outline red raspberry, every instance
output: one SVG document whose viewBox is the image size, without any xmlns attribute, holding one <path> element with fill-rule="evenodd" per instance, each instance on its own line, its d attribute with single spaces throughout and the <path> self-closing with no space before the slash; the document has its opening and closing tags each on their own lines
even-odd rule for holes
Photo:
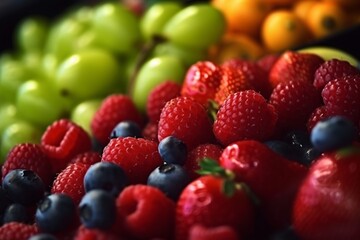
<svg viewBox="0 0 360 240">
<path fill-rule="evenodd" d="M 84 129 L 69 120 L 65 119 L 61 119 L 56 121 L 49 126 L 47 128 L 43 134 L 41 140 L 41 144 L 46 154 L 50 159 L 51 164 L 53 173 L 59 173 L 70 162 L 72 158 L 78 154 L 83 152 L 90 151 L 92 147 L 92 145 L 90 137 Z"/>
<path fill-rule="evenodd" d="M 74 240 L 123 240 L 120 237 L 115 235 L 114 233 L 99 229 L 94 228 L 90 229 L 85 227 L 86 226 L 81 225 L 78 229 L 74 238 Z"/>
<path fill-rule="evenodd" d="M 102 161 L 112 162 L 122 167 L 126 174 L 130 184 L 141 183 L 146 183 L 149 174 L 157 167 L 163 162 L 158 152 L 157 143 L 150 140 L 140 138 L 126 137 L 124 138 L 119 138 L 111 139 L 108 145 L 104 149 L 102 157 Z"/>
<path fill-rule="evenodd" d="M 282 133 L 292 130 L 302 130 L 306 129 L 306 123 L 309 117 L 313 110 L 322 104 L 321 95 L 312 84 L 312 83 L 304 81 L 297 81 L 293 80 L 279 83 L 274 89 L 269 99 L 269 103 L 273 105 L 278 115 L 277 127 Z"/>
<path fill-rule="evenodd" d="M 278 54 L 266 54 L 266 55 L 256 61 L 256 65 L 257 64 L 268 74 L 273 66 L 279 58 L 281 56 Z"/>
<path fill-rule="evenodd" d="M 83 179 L 90 165 L 77 162 L 79 163 L 74 163 L 70 164 L 58 175 L 54 181 L 51 191 L 51 193 L 62 193 L 66 194 L 72 198 L 75 204 L 79 204 L 85 192 L 83 181 Z"/>
<path fill-rule="evenodd" d="M 328 110 L 326 106 L 321 106 L 317 108 L 311 113 L 307 122 L 307 128 L 308 132 L 311 132 L 312 128 L 320 121 L 325 119 L 331 116 L 332 115 Z"/>
<path fill-rule="evenodd" d="M 330 81 L 335 79 L 344 77 L 352 75 L 359 75 L 360 73 L 359 69 L 358 69 L 350 64 L 346 61 L 336 59 L 333 59 L 326 61 L 322 64 L 318 68 L 315 73 L 314 83 L 313 83 L 316 88 L 320 90 Z"/>
<path fill-rule="evenodd" d="M 213 137 L 210 120 L 204 107 L 199 103 L 195 101 L 188 97 L 179 97 L 169 101 L 164 107 L 160 117 L 158 133 L 158 140 L 160 141 L 165 138 L 171 135 L 181 140 L 186 144 L 189 151 L 195 147 L 200 144 L 207 143 L 213 140 Z"/>
<path fill-rule="evenodd" d="M 265 98 L 260 94 L 252 90 L 247 90 L 231 94 L 225 101 L 217 113 L 216 119 L 213 126 L 213 130 L 218 141 L 225 146 L 233 142 L 240 140 L 247 139 L 264 140 L 269 138 L 273 133 L 277 119 L 277 116 L 274 107 L 266 102 Z"/>
<path fill-rule="evenodd" d="M 23 143 L 14 146 L 9 152 L 7 156 L 6 160 L 2 168 L 2 173 L 3 179 L 11 170 L 18 169 L 25 169 L 34 171 L 42 180 L 46 185 L 51 184 L 53 176 L 51 170 L 51 166 L 48 158 L 39 144 L 27 143 Z"/>
<path fill-rule="evenodd" d="M 119 94 L 113 94 L 104 99 L 101 105 L 94 115 L 91 124 L 91 129 L 95 138 L 102 144 L 105 145 L 109 142 L 111 132 L 118 123 L 122 121 L 129 120 L 134 122 L 142 126 L 143 121 L 142 117 L 136 108 L 131 98 L 125 95 Z"/>
<path fill-rule="evenodd" d="M 220 67 L 212 62 L 208 61 L 201 61 L 196 63 L 191 66 L 186 74 L 184 82 L 182 86 L 181 93 L 182 96 L 190 97 L 191 98 L 205 106 L 207 106 L 209 100 L 213 100 L 221 81 L 222 77 L 222 71 Z"/>
<path fill-rule="evenodd" d="M 181 86 L 181 85 L 175 82 L 171 81 L 167 81 L 160 84 L 153 89 L 150 93 L 148 97 L 148 99 L 146 107 L 146 111 L 150 121 L 153 122 L 158 122 L 160 118 L 161 111 L 162 109 L 168 101 L 179 96 L 180 96 Z"/>
<path fill-rule="evenodd" d="M 6 223 L 0 227 L 0 239 L 3 240 L 27 240 L 32 236 L 37 234 L 38 232 L 38 228 L 34 225 L 30 225 L 18 222 L 8 222 L 10 223 Z"/>
<path fill-rule="evenodd" d="M 200 169 L 199 163 L 202 159 L 207 158 L 209 158 L 218 161 L 223 149 L 222 148 L 221 146 L 213 144 L 201 144 L 189 152 L 185 163 L 184 167 L 187 171 L 191 179 L 193 180 L 200 176 L 196 171 Z"/>
<path fill-rule="evenodd" d="M 101 154 L 97 153 L 99 152 L 91 151 L 87 151 L 89 152 L 84 152 L 77 155 L 73 158 L 72 159 L 70 163 L 81 163 L 91 165 L 100 161 L 101 161 Z"/>
<path fill-rule="evenodd" d="M 239 239 L 238 235 L 234 229 L 229 226 L 224 226 L 210 227 L 206 227 L 197 224 L 192 227 L 191 228 L 189 232 L 189 240 L 217 240 L 221 239 L 232 240 L 239 240 Z"/>
<path fill-rule="evenodd" d="M 156 122 L 148 122 L 145 126 L 142 131 L 142 134 L 143 138 L 157 142 L 158 142 L 158 137 L 157 139 L 158 131 L 158 123 Z"/>
<path fill-rule="evenodd" d="M 129 235 L 138 239 L 152 239 L 156 238 L 165 239 L 172 239 L 175 223 L 175 203 L 171 200 L 162 192 L 157 188 L 146 185 L 131 185 L 125 188 L 119 195 L 116 200 L 117 212 L 119 218 L 124 219 L 124 226 Z"/>
</svg>

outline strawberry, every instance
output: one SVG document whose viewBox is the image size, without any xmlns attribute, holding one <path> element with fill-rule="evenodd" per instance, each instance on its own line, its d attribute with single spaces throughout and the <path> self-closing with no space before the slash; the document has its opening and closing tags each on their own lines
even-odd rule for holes
<svg viewBox="0 0 360 240">
<path fill-rule="evenodd" d="M 355 146 L 323 154 L 311 167 L 298 192 L 294 203 L 293 214 L 293 221 L 294 229 L 301 239 L 309 240 L 314 239 L 360 239 L 360 230 L 359 226 L 360 218 L 360 192 L 358 187 L 360 182 L 360 148 Z"/>
<path fill-rule="evenodd" d="M 281 56 L 278 54 L 266 54 L 266 55 L 262 57 L 257 60 L 256 59 L 256 64 L 260 66 L 268 75 L 270 71 L 273 66 L 279 58 Z"/>
<path fill-rule="evenodd" d="M 277 115 L 273 106 L 268 104 L 263 96 L 253 90 L 249 90 L 245 91 L 237 92 L 228 97 L 218 111 L 216 115 L 216 119 L 213 126 L 214 133 L 218 141 L 225 146 L 231 143 L 239 140 L 248 139 L 264 140 L 268 138 L 272 135 L 277 119 Z"/>
<path fill-rule="evenodd" d="M 30 225 L 18 222 L 8 222 L 10 223 L 6 223 L 0 227 L 0 239 L 3 240 L 27 240 L 32 236 L 37 234 L 38 232 L 38 228 L 34 225 Z"/>
<path fill-rule="evenodd" d="M 153 122 L 149 121 L 145 126 L 142 131 L 143 138 L 146 139 L 151 140 L 155 142 L 158 142 L 158 122 Z"/>
<path fill-rule="evenodd" d="M 306 123 L 310 115 L 314 110 L 316 108 L 322 104 L 321 95 L 312 84 L 312 83 L 304 81 L 288 81 L 279 83 L 274 89 L 269 99 L 269 103 L 273 105 L 278 115 L 277 128 L 283 132 L 287 132 L 291 130 L 300 130 L 306 129 Z"/>
<path fill-rule="evenodd" d="M 157 123 L 159 121 L 162 108 L 165 106 L 166 102 L 176 97 L 180 96 L 181 86 L 181 85 L 175 82 L 171 81 L 166 81 L 162 83 L 161 83 L 157 86 L 149 93 L 148 100 L 146 106 L 146 112 L 149 119 L 149 121 Z"/>
<path fill-rule="evenodd" d="M 163 139 L 171 135 L 179 139 L 185 143 L 189 151 L 198 145 L 205 143 L 211 142 L 214 138 L 213 139 L 212 127 L 210 119 L 207 114 L 206 109 L 199 103 L 195 101 L 188 97 L 182 96 L 171 100 L 167 103 L 163 109 L 161 114 L 160 119 L 158 126 L 158 138 L 159 142 Z"/>
<path fill-rule="evenodd" d="M 54 181 L 52 186 L 51 193 L 62 193 L 66 194 L 72 198 L 75 204 L 78 204 L 85 193 L 83 179 L 90 165 L 79 162 L 75 163 L 70 163 L 62 172 L 60 172 Z"/>
<path fill-rule="evenodd" d="M 42 180 L 46 186 L 50 185 L 52 181 L 52 174 L 49 170 L 51 167 L 50 162 L 48 158 L 39 144 L 27 143 L 23 143 L 14 146 L 9 152 L 7 156 L 4 164 L 1 170 L 3 178 L 12 170 L 19 169 L 25 169 L 34 171 Z"/>
<path fill-rule="evenodd" d="M 197 225 L 201 225 L 207 228 L 213 228 L 223 226 L 227 226 L 235 230 L 240 237 L 247 237 L 252 231 L 254 216 L 254 206 L 244 189 L 240 187 L 233 190 L 232 194 L 229 194 L 225 191 L 224 186 L 226 179 L 211 175 L 207 175 L 199 178 L 190 183 L 182 192 L 177 203 L 176 210 L 176 239 L 188 239 L 192 228 Z"/>
<path fill-rule="evenodd" d="M 273 88 L 281 82 L 285 82 L 294 80 L 295 81 L 305 81 L 313 84 L 314 79 L 314 75 L 317 68 L 325 61 L 319 56 L 314 54 L 306 53 L 301 53 L 293 51 L 287 51 L 282 54 L 272 67 L 269 74 L 269 81 Z"/>
<path fill-rule="evenodd" d="M 224 150 L 220 158 L 220 165 L 224 168 L 233 172 L 237 180 L 245 182 L 260 200 L 261 208 L 264 210 L 265 218 L 270 226 L 276 229 L 280 229 L 288 226 L 291 222 L 291 216 L 292 204 L 299 186 L 301 182 L 307 173 L 307 169 L 303 166 L 293 161 L 290 161 L 275 153 L 263 143 L 253 140 L 239 141 L 227 146 Z"/>
<path fill-rule="evenodd" d="M 98 152 L 92 151 L 86 151 L 88 152 L 84 152 L 77 155 L 73 158 L 71 159 L 70 163 L 81 163 L 91 165 L 100 161 L 101 160 L 101 156 Z"/>
<path fill-rule="evenodd" d="M 165 194 L 155 187 L 139 184 L 126 187 L 119 195 L 116 200 L 116 203 L 118 218 L 124 219 L 124 229 L 130 237 L 137 239 L 153 239 L 157 238 L 164 239 L 172 239 L 175 216 L 175 203 L 164 195 Z"/>
<path fill-rule="evenodd" d="M 223 66 L 228 66 L 244 74 L 246 78 L 250 88 L 253 87 L 253 89 L 262 94 L 265 98 L 269 97 L 272 90 L 272 88 L 268 80 L 268 75 L 266 71 L 262 68 L 255 62 L 247 60 L 237 59 L 226 60 L 222 65 Z"/>
<path fill-rule="evenodd" d="M 335 79 L 353 75 L 360 75 L 360 70 L 353 66 L 348 62 L 343 60 L 336 59 L 332 59 L 326 61 L 318 67 L 318 68 L 315 72 L 314 82 L 313 83 L 316 88 L 320 90 L 322 90 L 325 85 L 330 81 Z"/>
<path fill-rule="evenodd" d="M 189 236 L 189 240 L 216 240 L 220 239 L 233 240 L 237 240 L 239 239 L 235 230 L 228 226 L 222 226 L 212 227 L 208 228 L 201 225 L 194 225 L 190 230 Z"/>
<path fill-rule="evenodd" d="M 41 145 L 46 155 L 49 157 L 52 170 L 54 174 L 58 173 L 65 168 L 72 158 L 78 154 L 83 152 L 90 151 L 92 147 L 92 145 L 90 137 L 85 130 L 78 125 L 71 121 L 66 119 L 61 119 L 56 121 L 49 125 L 43 134 L 41 138 Z"/>
<path fill-rule="evenodd" d="M 121 94 L 114 94 L 110 95 L 103 100 L 101 105 L 94 115 L 94 116 L 91 122 L 91 129 L 94 136 L 102 145 L 106 145 L 109 141 L 111 133 L 115 126 L 122 121 L 128 120 L 132 121 L 136 123 L 140 126 L 144 123 L 141 115 L 136 108 L 131 98 L 125 95 Z"/>
<path fill-rule="evenodd" d="M 201 61 L 192 65 L 187 72 L 182 87 L 181 92 L 181 96 L 189 97 L 200 103 L 205 106 L 207 106 L 209 100 L 213 100 L 221 81 L 223 73 L 220 67 L 212 62 L 208 61 Z"/>
<path fill-rule="evenodd" d="M 119 138 L 111 139 L 107 146 L 104 149 L 102 156 L 102 161 L 111 162 L 119 165 L 124 170 L 126 174 L 130 184 L 141 183 L 146 183 L 149 174 L 157 167 L 163 162 L 158 152 L 157 143 L 153 141 L 140 138 L 126 137 L 124 138 Z"/>
<path fill-rule="evenodd" d="M 121 240 L 123 239 L 116 235 L 114 233 L 99 229 L 94 228 L 90 229 L 91 228 L 86 228 L 85 226 L 81 225 L 77 230 L 75 235 L 74 240 Z"/>
<path fill-rule="evenodd" d="M 193 180 L 200 176 L 196 171 L 201 169 L 200 168 L 199 164 L 201 160 L 205 158 L 209 158 L 218 161 L 221 154 L 223 150 L 221 146 L 208 143 L 210 144 L 203 144 L 199 145 L 188 153 L 187 159 L 186 159 L 184 167 L 187 171 L 191 179 Z"/>
</svg>

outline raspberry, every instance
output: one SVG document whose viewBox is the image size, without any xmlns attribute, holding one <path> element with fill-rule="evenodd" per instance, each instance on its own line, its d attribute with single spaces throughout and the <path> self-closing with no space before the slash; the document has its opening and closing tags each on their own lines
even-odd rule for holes
<svg viewBox="0 0 360 240">
<path fill-rule="evenodd" d="M 256 61 L 256 65 L 257 63 L 268 75 L 271 69 L 278 59 L 279 59 L 280 55 L 276 54 L 268 54 L 264 56 Z"/>
<path fill-rule="evenodd" d="M 91 165 L 100 161 L 101 159 L 101 154 L 97 153 L 99 152 L 91 151 L 87 151 L 89 152 L 84 152 L 77 155 L 73 158 L 72 158 L 70 163 L 81 163 Z"/>
<path fill-rule="evenodd" d="M 235 141 L 247 139 L 264 140 L 270 137 L 273 133 L 277 119 L 277 115 L 273 106 L 268 104 L 263 96 L 253 90 L 247 90 L 232 94 L 226 99 L 224 103 L 217 112 L 216 119 L 213 126 L 213 130 L 218 141 L 225 146 Z"/>
<path fill-rule="evenodd" d="M 157 150 L 157 143 L 152 141 L 140 138 L 124 137 L 126 138 L 119 138 L 111 139 L 108 145 L 104 149 L 102 157 L 102 161 L 111 162 L 119 165 L 124 170 L 126 174 L 130 184 L 141 183 L 146 183 L 148 177 L 151 172 L 163 162 Z"/>
<path fill-rule="evenodd" d="M 146 112 L 150 121 L 152 122 L 156 122 L 157 123 L 159 121 L 162 108 L 165 106 L 166 102 L 176 97 L 180 96 L 181 86 L 181 85 L 172 81 L 167 81 L 160 84 L 153 89 L 150 93 L 148 97 L 148 99 L 146 107 Z"/>
<path fill-rule="evenodd" d="M 326 61 L 322 64 L 319 67 L 316 71 L 315 74 L 314 82 L 313 83 L 316 88 L 320 90 L 330 81 L 335 79 L 344 77 L 352 75 L 359 75 L 360 73 L 359 69 L 358 69 L 350 64 L 346 61 L 336 59 L 332 59 L 327 61 Z"/>
<path fill-rule="evenodd" d="M 158 137 L 157 139 L 158 131 L 158 123 L 156 122 L 148 122 L 145 126 L 142 131 L 143 138 L 157 142 L 158 142 Z"/>
<path fill-rule="evenodd" d="M 158 238 L 171 239 L 174 230 L 175 222 L 175 203 L 164 195 L 165 194 L 158 189 L 150 186 L 137 184 L 139 185 L 132 185 L 125 188 L 119 195 L 116 200 L 117 212 L 119 218 L 124 219 L 125 230 L 129 233 L 128 234 L 137 239 L 149 239 Z"/>
<path fill-rule="evenodd" d="M 123 121 L 128 120 L 132 121 L 136 123 L 141 127 L 143 123 L 142 117 L 136 108 L 131 98 L 125 95 L 119 94 L 114 94 L 109 96 L 104 99 L 101 105 L 94 115 L 91 124 L 91 129 L 94 136 L 102 145 L 106 145 L 109 141 L 111 133 L 115 126 L 119 123 Z"/>
<path fill-rule="evenodd" d="M 22 223 L 16 222 L 9 222 L 11 223 L 6 223 L 0 227 L 0 239 L 3 240 L 26 240 L 30 238 L 32 236 L 37 234 L 38 232 L 38 228 L 34 225 L 30 225 Z"/>
<path fill-rule="evenodd" d="M 27 143 L 23 143 L 14 146 L 9 152 L 7 156 L 6 160 L 2 168 L 2 176 L 5 177 L 10 170 L 21 169 L 31 170 L 34 172 L 41 178 L 45 185 L 49 185 L 52 181 L 52 172 L 48 170 L 52 167 L 50 167 L 50 163 L 48 158 L 39 144 Z"/>
<path fill-rule="evenodd" d="M 89 136 L 86 131 L 76 124 L 66 119 L 61 119 L 56 121 L 49 126 L 47 128 L 43 134 L 41 140 L 41 144 L 43 148 L 46 155 L 50 158 L 50 162 L 52 167 L 52 172 L 57 173 L 64 169 L 74 156 L 80 153 L 85 152 L 91 150 L 92 146 L 91 140 Z"/>
<path fill-rule="evenodd" d="M 158 133 L 158 140 L 160 141 L 165 138 L 171 135 L 179 139 L 185 143 L 189 151 L 198 145 L 203 143 L 207 143 L 213 140 L 213 135 L 211 127 L 211 123 L 206 111 L 204 107 L 199 103 L 194 101 L 188 97 L 179 97 L 169 101 L 164 107 L 160 117 Z"/>
<path fill-rule="evenodd" d="M 317 108 L 311 113 L 307 122 L 307 131 L 310 132 L 316 124 L 316 123 L 329 117 L 332 115 L 329 111 L 326 106 L 321 106 Z"/>
<path fill-rule="evenodd" d="M 197 224 L 192 227 L 191 228 L 189 232 L 189 240 L 217 240 L 221 239 L 232 240 L 238 240 L 239 238 L 237 235 L 236 231 L 232 228 L 228 226 L 219 226 L 210 228 L 199 225 Z"/>
<path fill-rule="evenodd" d="M 85 226 L 81 225 L 78 229 L 74 238 L 74 240 L 122 240 L 122 238 L 120 238 L 113 233 L 107 231 L 94 228 L 90 229 L 91 228 L 86 228 Z"/>
<path fill-rule="evenodd" d="M 85 193 L 83 179 L 90 165 L 77 162 L 79 163 L 74 163 L 70 164 L 61 172 L 59 174 L 54 181 L 51 191 L 51 193 L 62 193 L 66 194 L 72 198 L 75 204 L 78 204 Z"/>
</svg>

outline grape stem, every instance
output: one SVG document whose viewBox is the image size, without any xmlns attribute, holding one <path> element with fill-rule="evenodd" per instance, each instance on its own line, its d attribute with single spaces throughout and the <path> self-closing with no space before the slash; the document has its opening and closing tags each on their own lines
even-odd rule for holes
<svg viewBox="0 0 360 240">
<path fill-rule="evenodd" d="M 164 37 L 159 35 L 154 35 L 151 39 L 150 41 L 143 45 L 142 49 L 141 50 L 136 59 L 134 69 L 130 77 L 128 90 L 128 94 L 131 96 L 133 95 L 133 91 L 135 83 L 135 80 L 140 69 L 150 56 L 153 50 L 158 44 L 166 42 L 168 40 Z"/>
</svg>

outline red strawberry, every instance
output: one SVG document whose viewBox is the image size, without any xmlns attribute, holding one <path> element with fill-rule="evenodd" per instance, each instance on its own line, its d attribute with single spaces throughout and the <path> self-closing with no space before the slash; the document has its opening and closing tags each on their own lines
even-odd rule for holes
<svg viewBox="0 0 360 240">
<path fill-rule="evenodd" d="M 189 236 L 189 240 L 217 240 L 221 239 L 232 240 L 239 240 L 239 239 L 235 230 L 228 226 L 221 226 L 208 228 L 200 225 L 194 225 L 190 230 Z"/>
<path fill-rule="evenodd" d="M 262 94 L 265 98 L 269 97 L 272 90 L 272 88 L 268 80 L 268 76 L 267 72 L 263 69 L 256 63 L 248 60 L 236 59 L 230 59 L 232 60 L 228 60 L 221 65 L 223 66 L 227 66 L 233 68 L 238 71 L 239 71 L 244 74 L 249 84 L 249 87 L 252 86 L 254 90 Z"/>
<path fill-rule="evenodd" d="M 267 221 L 272 227 L 281 228 L 288 226 L 291 222 L 291 214 L 293 201 L 296 193 L 301 182 L 307 173 L 307 169 L 303 166 L 295 162 L 285 159 L 260 142 L 252 140 L 245 140 L 233 143 L 225 148 L 220 158 L 220 165 L 226 169 L 234 172 L 237 180 L 245 182 L 255 194 L 259 198 L 261 206 L 264 210 L 265 217 Z"/>
<path fill-rule="evenodd" d="M 294 229 L 301 239 L 309 240 L 328 239 L 326 240 L 339 239 L 360 239 L 360 230 L 359 226 L 360 218 L 360 192 L 359 188 L 360 178 L 360 147 L 351 147 L 346 149 L 341 149 L 335 152 L 327 153 L 321 156 L 311 167 L 297 194 L 293 209 L 293 221 Z"/>
<path fill-rule="evenodd" d="M 277 115 L 273 106 L 268 104 L 263 96 L 253 90 L 247 90 L 231 94 L 226 100 L 217 112 L 216 119 L 213 126 L 213 130 L 217 140 L 225 146 L 231 143 L 239 140 L 248 139 L 264 140 L 270 137 L 274 130 L 275 124 L 277 119 Z"/>
<path fill-rule="evenodd" d="M 140 114 L 136 108 L 131 98 L 125 95 L 121 94 L 113 94 L 104 99 L 100 107 L 96 112 L 92 120 L 91 125 L 91 129 L 95 137 L 101 144 L 106 145 L 109 141 L 111 132 L 116 125 L 120 122 L 126 120 L 130 120 L 142 126 L 143 122 L 142 118 Z"/>
<path fill-rule="evenodd" d="M 257 64 L 268 74 L 273 66 L 279 58 L 281 56 L 278 54 L 266 54 L 266 55 L 257 60 L 256 63 Z"/>
<path fill-rule="evenodd" d="M 117 164 L 122 167 L 126 174 L 128 178 L 130 184 L 141 183 L 146 183 L 149 174 L 157 167 L 163 162 L 158 152 L 157 143 L 153 141 L 140 138 L 127 137 L 123 138 L 119 138 L 111 139 L 108 145 L 104 149 L 102 157 L 102 161 L 111 162 Z"/>
<path fill-rule="evenodd" d="M 125 230 L 131 237 L 135 237 L 137 239 L 172 239 L 175 216 L 175 203 L 165 196 L 166 195 L 157 188 L 145 185 L 131 185 L 122 190 L 116 200 L 117 212 L 119 218 L 124 219 L 124 226 Z"/>
<path fill-rule="evenodd" d="M 61 119 L 56 121 L 49 126 L 47 128 L 43 134 L 41 140 L 41 144 L 44 150 L 45 154 L 49 157 L 52 168 L 52 173 L 59 173 L 70 162 L 72 158 L 78 154 L 83 152 L 90 151 L 92 147 L 92 145 L 90 137 L 84 129 L 69 120 L 65 119 Z"/>
<path fill-rule="evenodd" d="M 182 192 L 177 203 L 176 212 L 176 239 L 180 240 L 189 238 L 190 231 L 194 226 L 199 225 L 209 228 L 224 226 L 227 226 L 237 231 L 237 234 L 242 237 L 247 237 L 252 231 L 254 216 L 254 207 L 244 188 L 234 189 L 234 193 L 230 196 L 224 192 L 224 183 L 225 179 L 209 175 L 207 176 L 203 176 L 190 183 Z"/>
<path fill-rule="evenodd" d="M 185 163 L 184 167 L 187 171 L 191 179 L 193 180 L 200 176 L 196 171 L 200 169 L 199 162 L 205 158 L 209 158 L 218 161 L 221 154 L 223 150 L 221 146 L 213 144 L 201 144 L 189 152 Z"/>
<path fill-rule="evenodd" d="M 3 240 L 27 240 L 32 236 L 37 234 L 38 232 L 38 228 L 34 225 L 30 225 L 18 222 L 8 222 L 10 223 L 6 223 L 0 227 L 0 239 Z"/>
<path fill-rule="evenodd" d="M 322 104 L 321 95 L 312 84 L 312 83 L 304 81 L 288 81 L 279 83 L 274 89 L 269 99 L 269 103 L 273 105 L 278 115 L 277 129 L 287 132 L 291 130 L 306 129 L 306 123 L 310 115 L 314 110 L 316 108 Z"/>
<path fill-rule="evenodd" d="M 1 170 L 3 178 L 12 170 L 17 169 L 25 169 L 34 171 L 42 180 L 46 185 L 50 185 L 53 176 L 51 170 L 51 166 L 48 158 L 39 144 L 27 143 L 23 143 L 14 146 L 9 152 L 6 158 L 6 160 Z"/>
<path fill-rule="evenodd" d="M 87 151 L 89 152 L 84 152 L 77 155 L 72 159 L 70 163 L 81 163 L 91 165 L 100 161 L 101 159 L 101 154 L 97 153 L 99 152 L 91 151 Z"/>
<path fill-rule="evenodd" d="M 146 107 L 146 112 L 148 117 L 151 122 L 158 122 L 160 118 L 161 111 L 162 109 L 168 101 L 176 97 L 180 96 L 181 86 L 181 85 L 175 82 L 171 81 L 167 81 L 160 84 L 153 89 L 150 93 L 148 97 L 148 99 Z"/>
<path fill-rule="evenodd" d="M 74 240 L 121 240 L 123 239 L 113 233 L 108 231 L 94 228 L 90 229 L 91 228 L 86 228 L 85 226 L 81 225 L 78 229 L 74 238 Z"/>
<path fill-rule="evenodd" d="M 207 106 L 209 100 L 213 100 L 221 81 L 222 77 L 222 71 L 220 67 L 212 62 L 208 61 L 201 61 L 196 63 L 191 66 L 186 74 L 184 82 L 182 86 L 181 93 L 182 96 L 190 97 L 191 98 L 205 106 Z"/>
<path fill-rule="evenodd" d="M 360 71 L 356 67 L 352 66 L 349 62 L 341 60 L 336 59 L 333 59 L 326 61 L 322 64 L 319 67 L 316 71 L 315 74 L 314 82 L 313 83 L 316 88 L 320 90 L 330 81 L 335 79 L 353 75 L 360 75 Z"/>
<path fill-rule="evenodd" d="M 158 137 L 157 139 L 158 133 L 158 122 L 148 122 L 145 126 L 142 131 L 143 138 L 157 142 L 158 142 Z"/>
<path fill-rule="evenodd" d="M 78 162 L 70 164 L 61 172 L 59 174 L 54 181 L 52 186 L 51 193 L 62 193 L 66 194 L 72 198 L 75 204 L 78 204 L 85 193 L 83 179 L 90 165 Z"/>
<path fill-rule="evenodd" d="M 273 66 L 269 74 L 269 81 L 273 88 L 278 84 L 282 82 L 293 81 L 291 80 L 298 81 L 304 81 L 308 82 L 313 83 L 314 77 L 315 72 L 317 69 L 324 61 L 320 56 L 314 54 L 306 53 L 301 53 L 293 51 L 287 51 L 282 54 Z"/>
<path fill-rule="evenodd" d="M 158 140 L 160 141 L 165 138 L 171 135 L 176 137 L 181 140 L 186 144 L 189 151 L 198 145 L 205 143 L 211 142 L 213 140 L 213 136 L 211 122 L 204 107 L 199 103 L 195 101 L 188 97 L 179 97 L 169 101 L 165 106 L 162 111 L 158 127 Z"/>
</svg>

